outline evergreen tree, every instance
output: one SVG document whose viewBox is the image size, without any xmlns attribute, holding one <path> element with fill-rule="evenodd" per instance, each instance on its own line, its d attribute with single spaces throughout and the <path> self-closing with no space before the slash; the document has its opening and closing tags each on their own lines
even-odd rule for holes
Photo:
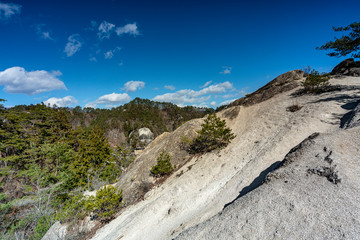
<svg viewBox="0 0 360 240">
<path fill-rule="evenodd" d="M 340 38 L 335 38 L 335 41 L 330 41 L 320 47 L 317 47 L 318 50 L 332 50 L 332 52 L 331 52 L 326 55 L 339 57 L 344 56 L 345 56 L 351 53 L 353 58 L 360 58 L 360 22 L 355 22 L 345 27 L 333 27 L 334 31 L 339 32 L 348 32 L 348 34 L 343 36 Z"/>
<path fill-rule="evenodd" d="M 76 181 L 78 186 L 83 186 L 88 185 L 88 187 L 92 186 L 91 181 L 96 174 L 105 179 L 106 180 L 114 180 L 119 173 L 119 168 L 116 164 L 116 159 L 111 155 L 111 151 L 110 146 L 107 140 L 103 131 L 99 128 L 95 128 L 89 133 L 87 137 L 80 142 L 79 150 L 76 161 L 74 162 L 72 167 L 72 171 L 74 175 L 74 181 Z"/>
<path fill-rule="evenodd" d="M 225 120 L 222 120 L 214 114 L 209 114 L 202 125 L 202 129 L 197 132 L 198 136 L 190 143 L 189 150 L 190 153 L 202 153 L 209 152 L 216 149 L 221 149 L 227 146 L 235 136 L 232 132 L 230 128 L 226 127 L 226 123 Z"/>
<path fill-rule="evenodd" d="M 171 158 L 169 154 L 166 152 L 164 151 L 163 150 L 157 159 L 157 164 L 153 166 L 150 172 L 153 175 L 156 177 L 162 177 L 162 176 L 170 174 L 172 171 L 173 173 L 174 168 L 171 163 Z"/>
</svg>

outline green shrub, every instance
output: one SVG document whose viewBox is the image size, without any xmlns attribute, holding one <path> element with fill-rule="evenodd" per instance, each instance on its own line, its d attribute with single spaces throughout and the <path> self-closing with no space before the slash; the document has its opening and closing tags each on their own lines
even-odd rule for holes
<svg viewBox="0 0 360 240">
<path fill-rule="evenodd" d="M 302 82 L 302 86 L 304 87 L 304 91 L 306 92 L 313 93 L 319 93 L 324 90 L 325 87 L 329 85 L 329 76 L 326 74 L 319 74 L 319 72 L 315 70 L 312 70 L 310 74 L 306 77 L 305 81 Z"/>
<path fill-rule="evenodd" d="M 100 219 L 102 221 L 109 221 L 117 211 L 122 205 L 123 195 L 122 196 L 122 191 L 120 191 L 116 188 L 110 185 L 106 186 L 101 189 L 97 191 L 96 195 L 94 198 L 93 196 L 89 197 L 85 204 L 85 208 L 89 211 L 92 211 L 96 217 Z"/>
<path fill-rule="evenodd" d="M 42 238 L 50 228 L 51 227 L 53 223 L 50 216 L 42 216 L 37 220 L 37 224 L 35 228 L 34 229 L 34 233 L 31 238 L 32 239 L 42 239 Z"/>
<path fill-rule="evenodd" d="M 62 210 L 58 212 L 57 216 L 57 220 L 71 222 L 76 222 L 80 219 L 82 219 L 91 212 L 87 209 L 85 207 L 87 203 L 88 199 L 88 197 L 84 197 L 83 193 L 80 192 L 69 196 L 69 197 L 64 203 Z"/>
<path fill-rule="evenodd" d="M 170 173 L 173 172 L 174 168 L 171 163 L 171 158 L 169 154 L 167 152 L 163 151 L 162 152 L 158 158 L 157 159 L 157 164 L 153 166 L 150 173 L 156 177 L 161 177 Z"/>
<path fill-rule="evenodd" d="M 221 149 L 227 146 L 235 136 L 232 132 L 230 128 L 226 127 L 226 123 L 225 120 L 222 120 L 214 114 L 209 114 L 205 121 L 202 125 L 202 129 L 197 132 L 199 135 L 193 140 L 189 146 L 188 151 L 193 154 L 198 153 L 202 153 L 209 152 L 216 149 Z"/>
</svg>

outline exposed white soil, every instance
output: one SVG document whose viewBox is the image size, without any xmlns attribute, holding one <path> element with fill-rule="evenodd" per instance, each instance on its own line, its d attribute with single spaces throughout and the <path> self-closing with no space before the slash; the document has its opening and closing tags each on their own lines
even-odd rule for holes
<svg viewBox="0 0 360 240">
<path fill-rule="evenodd" d="M 195 240 L 202 239 L 212 240 L 225 239 L 334 239 L 360 239 L 360 138 L 360 127 L 345 130 L 339 129 L 329 134 L 321 134 L 313 140 L 307 140 L 295 151 L 288 155 L 282 167 L 269 174 L 264 184 L 233 202 L 220 213 L 200 224 L 181 233 L 176 240 L 187 239 Z M 330 175 L 325 173 L 325 169 L 329 171 Z"/>
<path fill-rule="evenodd" d="M 226 204 L 234 200 L 242 189 L 247 186 L 264 170 L 277 161 L 281 161 L 290 150 L 314 132 L 327 133 L 336 131 L 339 127 L 341 118 L 348 110 L 343 107 L 346 103 L 358 100 L 360 96 L 360 88 L 349 90 L 330 92 L 318 95 L 306 95 L 298 97 L 290 96 L 296 89 L 289 92 L 281 93 L 266 101 L 249 107 L 236 106 L 217 114 L 222 117 L 234 114 L 233 119 L 226 118 L 228 125 L 236 135 L 235 139 L 223 150 L 206 154 L 202 156 L 193 158 L 169 177 L 160 187 L 154 188 L 145 195 L 145 199 L 124 209 L 118 217 L 99 230 L 92 239 L 96 240 L 139 239 L 172 239 L 184 230 L 196 225 L 212 217 L 221 211 Z M 140 161 L 151 161 L 146 166 L 152 165 L 160 151 L 173 143 L 183 135 L 185 127 L 193 126 L 192 132 L 199 128 L 201 121 L 193 120 L 185 126 L 178 129 L 172 133 L 163 134 L 153 141 L 137 159 L 138 167 L 133 166 L 128 175 L 135 174 L 141 166 Z M 330 83 L 335 84 L 360 86 L 360 78 L 349 77 L 341 79 L 332 79 Z M 298 112 L 290 112 L 285 109 L 290 106 L 296 104 L 303 106 Z M 257 209 L 252 209 L 254 215 Z M 266 195 L 261 201 L 265 201 Z M 126 186 L 123 182 L 121 186 Z M 178 174 L 182 171 L 182 175 Z"/>
</svg>

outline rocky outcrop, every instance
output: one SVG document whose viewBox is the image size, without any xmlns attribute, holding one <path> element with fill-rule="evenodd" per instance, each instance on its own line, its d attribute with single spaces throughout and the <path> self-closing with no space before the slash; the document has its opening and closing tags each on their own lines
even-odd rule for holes
<svg viewBox="0 0 360 240">
<path fill-rule="evenodd" d="M 341 120 L 341 124 L 340 127 L 346 129 L 355 127 L 360 126 L 360 101 L 359 101 L 357 102 L 356 103 L 356 107 L 344 115 Z"/>
<path fill-rule="evenodd" d="M 138 134 L 140 142 L 145 143 L 143 144 L 147 145 L 152 142 L 154 138 L 154 134 L 152 132 L 149 128 L 141 128 L 138 130 Z"/>
<path fill-rule="evenodd" d="M 294 70 L 283 74 L 279 76 L 267 84 L 263 87 L 252 93 L 247 95 L 247 96 L 234 101 L 229 106 L 229 107 L 238 105 L 249 106 L 265 101 L 280 93 L 284 92 L 289 91 L 299 86 L 299 82 L 304 76 L 304 72 L 301 70 Z"/>
<path fill-rule="evenodd" d="M 129 137 L 130 141 L 130 142 L 135 148 L 139 149 L 143 149 L 154 140 L 154 135 L 150 129 L 143 127 L 145 128 L 141 128 L 130 133 Z"/>
<path fill-rule="evenodd" d="M 355 62 L 353 58 L 350 58 L 343 61 L 336 66 L 334 68 L 330 74 L 333 75 L 341 75 L 352 76 L 356 77 L 360 76 L 360 61 Z"/>
<path fill-rule="evenodd" d="M 204 239 L 210 240 L 225 239 L 358 239 L 360 235 L 360 200 L 359 196 L 360 188 L 359 176 L 360 168 L 358 154 L 360 143 L 360 127 L 345 131 L 339 130 L 331 134 L 324 134 L 312 139 L 308 139 L 287 156 L 287 163 L 275 171 L 269 174 L 265 183 L 258 188 L 236 200 L 216 216 L 196 226 L 185 231 L 178 236 L 177 240 L 189 239 L 193 240 Z"/>
</svg>

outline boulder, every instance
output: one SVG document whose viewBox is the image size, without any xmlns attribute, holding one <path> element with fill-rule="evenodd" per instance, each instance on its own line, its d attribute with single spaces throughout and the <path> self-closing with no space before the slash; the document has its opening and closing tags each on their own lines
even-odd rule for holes
<svg viewBox="0 0 360 240">
<path fill-rule="evenodd" d="M 341 75 L 352 76 L 356 76 L 354 77 L 360 76 L 360 61 L 355 62 L 353 58 L 350 58 L 343 61 L 336 66 L 334 68 L 330 74 L 333 75 Z"/>
<path fill-rule="evenodd" d="M 138 134 L 140 142 L 141 142 L 147 145 L 153 141 L 154 137 L 154 135 L 149 128 L 141 128 L 138 130 Z"/>
<path fill-rule="evenodd" d="M 143 127 L 145 128 L 141 128 L 135 131 L 132 131 L 129 136 L 132 146 L 137 149 L 137 150 L 142 149 L 152 142 L 154 138 L 154 135 L 150 129 Z"/>
</svg>

